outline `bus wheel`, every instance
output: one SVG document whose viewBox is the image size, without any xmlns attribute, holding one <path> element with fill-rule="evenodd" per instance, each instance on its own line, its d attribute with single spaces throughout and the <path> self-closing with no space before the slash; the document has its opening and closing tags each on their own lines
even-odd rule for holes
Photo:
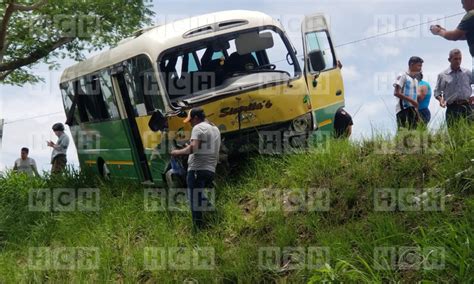
<svg viewBox="0 0 474 284">
<path fill-rule="evenodd" d="M 99 173 L 102 178 L 106 180 L 110 180 L 110 170 L 109 170 L 107 165 L 105 161 L 101 158 L 99 158 L 97 162 L 98 170 Z"/>
</svg>

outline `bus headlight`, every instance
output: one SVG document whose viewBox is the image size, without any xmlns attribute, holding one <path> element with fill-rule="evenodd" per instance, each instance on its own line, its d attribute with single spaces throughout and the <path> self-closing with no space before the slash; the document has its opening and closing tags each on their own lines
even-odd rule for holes
<svg viewBox="0 0 474 284">
<path fill-rule="evenodd" d="M 307 132 L 311 131 L 313 127 L 312 126 L 313 122 L 311 113 L 308 113 L 295 119 L 292 123 L 292 130 L 299 133 Z"/>
</svg>

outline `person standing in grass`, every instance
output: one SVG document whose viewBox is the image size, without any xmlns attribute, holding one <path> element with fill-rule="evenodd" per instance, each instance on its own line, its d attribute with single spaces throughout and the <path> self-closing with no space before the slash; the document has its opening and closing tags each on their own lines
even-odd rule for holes
<svg viewBox="0 0 474 284">
<path fill-rule="evenodd" d="M 470 122 L 473 120 L 470 100 L 472 100 L 472 80 L 471 82 L 472 75 L 470 70 L 461 67 L 462 59 L 462 52 L 458 49 L 454 49 L 450 51 L 448 60 L 450 63 L 450 67 L 438 75 L 437 83 L 434 93 L 442 108 L 447 108 L 446 113 L 446 121 L 448 128 L 453 126 L 454 122 L 460 119 L 466 120 Z"/>
<path fill-rule="evenodd" d="M 419 80 L 419 84 L 418 95 L 417 99 L 419 103 L 418 109 L 419 115 L 420 113 L 421 118 L 426 125 L 430 122 L 431 118 L 431 113 L 429 109 L 429 106 L 432 95 L 432 92 L 431 87 L 429 83 L 423 80 L 423 73 L 420 72 L 417 78 Z"/>
<path fill-rule="evenodd" d="M 395 90 L 393 95 L 398 99 L 396 107 L 396 115 L 398 128 L 405 128 L 412 129 L 416 128 L 419 120 L 417 95 L 418 89 L 418 81 L 416 77 L 422 70 L 423 59 L 414 55 L 408 60 L 409 70 L 399 75 L 393 85 Z"/>
<path fill-rule="evenodd" d="M 34 176 L 38 177 L 40 176 L 37 170 L 37 166 L 35 160 L 31 158 L 28 157 L 29 153 L 29 149 L 25 147 L 24 146 L 21 150 L 21 157 L 15 161 L 13 169 L 13 171 L 21 173 L 24 173 L 30 177 Z"/>
<path fill-rule="evenodd" d="M 200 229 L 204 224 L 202 216 L 202 211 L 207 211 L 211 210 L 210 205 L 204 192 L 205 188 L 212 188 L 217 164 L 219 159 L 219 155 L 221 140 L 220 132 L 218 128 L 207 120 L 203 109 L 199 108 L 194 108 L 189 111 L 188 116 L 183 122 L 186 123 L 191 123 L 192 127 L 191 139 L 191 143 L 182 149 L 170 151 L 173 157 L 189 155 L 188 160 L 187 182 L 188 192 L 194 226 Z M 205 205 L 202 203 L 208 203 Z"/>
<path fill-rule="evenodd" d="M 64 125 L 61 123 L 57 123 L 53 125 L 52 129 L 58 138 L 57 144 L 51 141 L 46 142 L 48 146 L 53 148 L 51 159 L 52 168 L 51 171 L 52 174 L 56 174 L 60 173 L 64 171 L 66 167 L 67 161 L 66 155 L 69 144 L 69 138 L 64 132 Z"/>
</svg>

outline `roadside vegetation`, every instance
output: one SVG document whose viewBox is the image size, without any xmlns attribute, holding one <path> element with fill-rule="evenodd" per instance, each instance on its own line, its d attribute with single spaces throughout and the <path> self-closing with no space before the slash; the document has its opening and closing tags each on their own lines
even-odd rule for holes
<svg viewBox="0 0 474 284">
<path fill-rule="evenodd" d="M 302 153 L 250 158 L 217 180 L 215 212 L 207 213 L 209 227 L 194 234 L 189 211 L 185 204 L 178 205 L 181 211 L 150 211 L 149 190 L 135 184 L 116 180 L 107 182 L 83 173 L 71 172 L 61 178 L 28 179 L 23 176 L 7 173 L 0 178 L 0 283 L 30 282 L 73 283 L 81 282 L 154 283 L 182 283 L 186 280 L 198 283 L 348 283 L 427 282 L 472 283 L 474 279 L 474 254 L 472 240 L 474 233 L 474 168 L 474 127 L 460 126 L 450 135 L 439 133 L 407 132 L 389 140 L 379 137 L 357 143 L 329 140 Z M 99 188 L 100 192 L 100 211 L 36 212 L 29 210 L 29 194 L 33 189 L 57 189 Z M 78 265 L 72 269 L 56 269 L 54 255 L 38 267 L 34 247 L 61 248 L 96 248 L 98 253 L 92 270 L 81 269 L 79 255 L 71 256 L 64 262 Z"/>
</svg>

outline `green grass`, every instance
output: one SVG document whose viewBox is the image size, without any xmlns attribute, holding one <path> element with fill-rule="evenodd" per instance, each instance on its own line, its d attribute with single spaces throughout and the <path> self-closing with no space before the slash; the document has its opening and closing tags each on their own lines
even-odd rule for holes
<svg viewBox="0 0 474 284">
<path fill-rule="evenodd" d="M 409 134 L 416 138 L 412 148 L 402 147 L 403 134 L 391 140 L 379 138 L 354 144 L 343 141 L 332 141 L 303 153 L 273 157 L 256 157 L 248 160 L 236 170 L 218 178 L 216 211 L 208 215 L 209 228 L 193 233 L 189 211 L 149 212 L 144 210 L 144 189 L 138 185 L 116 181 L 105 183 L 94 177 L 74 172 L 60 178 L 30 179 L 18 175 L 8 174 L 0 178 L 0 283 L 52 282 L 182 283 L 194 279 L 202 283 L 316 283 L 431 282 L 472 283 L 474 279 L 474 252 L 471 244 L 474 231 L 474 200 L 473 195 L 474 169 L 457 176 L 458 172 L 468 169 L 474 156 L 474 127 L 461 126 L 449 136 L 441 134 L 426 135 L 416 132 Z M 100 188 L 100 212 L 33 212 L 28 210 L 28 196 L 30 191 L 39 188 Z M 442 188 L 446 196 L 444 211 L 428 211 L 424 210 L 380 212 L 374 210 L 374 191 L 384 188 L 393 193 L 405 188 Z M 65 248 L 93 247 L 99 250 L 98 268 L 92 270 L 70 269 L 55 269 L 33 270 L 29 265 L 31 247 Z M 197 254 L 213 261 L 212 270 L 200 269 L 193 264 L 183 270 L 169 268 L 161 270 L 146 269 L 144 253 L 147 247 L 176 249 L 186 262 L 190 259 L 185 253 Z M 289 205 L 282 202 L 275 202 L 275 198 L 300 196 L 313 187 L 329 194 L 329 211 L 289 211 Z M 415 263 L 419 268 L 404 269 L 377 256 L 381 249 L 397 251 L 395 257 L 402 255 L 406 247 L 416 251 Z M 285 250 L 290 251 L 276 263 L 263 268 L 262 254 L 269 247 L 281 252 Z M 303 265 L 305 256 L 315 265 Z M 442 265 L 436 269 L 429 269 L 433 263 Z M 168 266 L 181 262 L 166 261 Z M 285 209 L 265 210 L 276 206 Z"/>
</svg>

